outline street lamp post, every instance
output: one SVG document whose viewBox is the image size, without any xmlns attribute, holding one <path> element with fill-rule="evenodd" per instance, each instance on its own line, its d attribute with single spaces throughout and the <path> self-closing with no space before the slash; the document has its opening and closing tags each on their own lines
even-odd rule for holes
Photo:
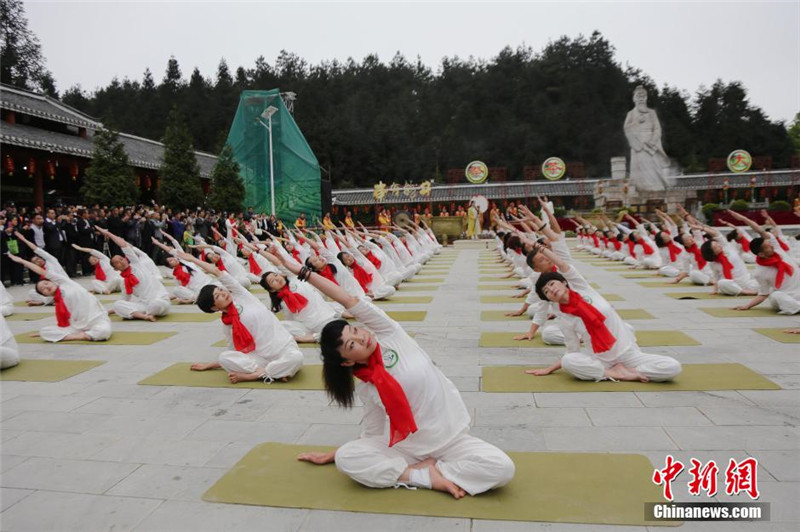
<svg viewBox="0 0 800 532">
<path fill-rule="evenodd" d="M 278 110 L 275 106 L 268 106 L 261 115 L 261 118 L 268 120 L 267 124 L 261 123 L 268 129 L 269 145 L 269 156 L 270 178 L 271 210 L 271 215 L 276 215 L 275 202 L 274 179 L 273 150 L 272 123 L 271 118 Z"/>
</svg>

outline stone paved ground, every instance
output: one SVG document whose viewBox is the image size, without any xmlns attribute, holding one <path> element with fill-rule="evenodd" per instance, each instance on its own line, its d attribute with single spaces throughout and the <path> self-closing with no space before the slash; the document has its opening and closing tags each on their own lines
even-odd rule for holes
<svg viewBox="0 0 800 532">
<path fill-rule="evenodd" d="M 427 518 L 212 504 L 201 501 L 201 494 L 256 444 L 265 441 L 337 445 L 359 435 L 360 408 L 347 412 L 327 405 L 323 392 L 138 386 L 136 382 L 178 361 L 213 360 L 220 349 L 211 346 L 222 337 L 218 323 L 151 324 L 130 322 L 114 325 L 119 331 L 174 330 L 178 335 L 150 346 L 22 345 L 23 357 L 104 360 L 107 364 L 58 383 L 2 382 L 2 509 L 0 528 L 4 531 L 124 531 L 320 530 L 507 531 L 613 531 L 622 527 Z M 702 343 L 697 347 L 648 348 L 649 352 L 669 354 L 683 363 L 739 362 L 781 384 L 783 391 L 486 394 L 479 391 L 481 365 L 551 363 L 563 349 L 478 348 L 479 332 L 525 330 L 526 322 L 479 322 L 480 310 L 514 308 L 507 304 L 480 304 L 479 296 L 493 293 L 476 291 L 479 249 L 449 248 L 443 253 L 458 257 L 430 305 L 386 306 L 398 310 L 428 309 L 427 320 L 406 326 L 460 390 L 474 417 L 473 433 L 509 451 L 569 451 L 642 453 L 661 468 L 668 452 L 687 463 L 690 457 L 726 464 L 729 458 L 757 457 L 760 463 L 758 478 L 763 501 L 771 503 L 772 519 L 769 523 L 686 523 L 680 531 L 787 531 L 800 529 L 800 350 L 797 345 L 781 344 L 755 333 L 751 328 L 800 326 L 799 317 L 719 319 L 698 311 L 698 306 L 731 306 L 731 301 L 678 301 L 662 295 L 665 289 L 643 288 L 634 281 L 583 263 L 579 268 L 604 291 L 624 296 L 616 308 L 647 308 L 658 319 L 634 322 L 639 329 L 681 329 Z M 31 331 L 55 318 L 8 324 L 15 333 Z M 316 351 L 304 348 L 308 363 L 319 363 Z M 684 484 L 675 488 L 678 500 L 689 500 Z M 13 288 L 12 295 L 21 301 L 25 291 Z M 632 532 L 646 528 L 623 527 Z"/>
</svg>

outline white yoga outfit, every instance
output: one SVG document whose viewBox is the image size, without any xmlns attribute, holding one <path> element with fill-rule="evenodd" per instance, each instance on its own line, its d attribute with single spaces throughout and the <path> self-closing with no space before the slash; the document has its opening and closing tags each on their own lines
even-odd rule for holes
<svg viewBox="0 0 800 532">
<path fill-rule="evenodd" d="M 418 430 L 393 446 L 389 447 L 388 417 L 374 385 L 360 381 L 356 382 L 356 393 L 364 404 L 363 430 L 360 438 L 342 445 L 337 451 L 335 459 L 337 468 L 358 482 L 369 487 L 384 488 L 396 486 L 400 476 L 408 466 L 432 457 L 437 460 L 436 467 L 445 478 L 453 482 L 472 495 L 505 485 L 514 477 L 514 464 L 506 454 L 495 446 L 469 435 L 470 416 L 456 387 L 433 363 L 425 351 L 393 320 L 367 300 L 363 299 L 350 310 L 357 320 L 374 333 L 380 345 L 386 369 L 401 385 L 409 402 Z"/>
<path fill-rule="evenodd" d="M 10 330 L 4 317 L 0 317 L 0 369 L 6 369 L 17 365 L 20 359 L 19 354 L 19 347 L 11 331 Z"/>
<path fill-rule="evenodd" d="M 567 352 L 562 358 L 562 368 L 579 379 L 600 381 L 607 379 L 604 371 L 619 363 L 640 372 L 654 382 L 670 380 L 681 373 L 681 363 L 670 357 L 643 353 L 636 342 L 633 330 L 622 320 L 614 309 L 600 294 L 593 290 L 582 276 L 571 265 L 568 270 L 561 272 L 567 280 L 571 289 L 577 292 L 605 316 L 605 325 L 616 339 L 612 349 L 597 354 L 592 351 L 591 337 L 579 316 L 563 313 L 555 303 L 552 307 L 564 335 Z"/>
<path fill-rule="evenodd" d="M 290 278 L 289 287 L 291 291 L 303 296 L 308 300 L 307 305 L 297 313 L 291 313 L 285 303 L 281 303 L 281 309 L 286 319 L 280 323 L 293 337 L 298 337 L 313 334 L 315 341 L 319 341 L 320 334 L 325 325 L 341 316 L 341 306 L 337 309 L 325 300 L 315 288 L 305 282 L 298 281 L 294 278 Z"/>
<path fill-rule="evenodd" d="M 232 327 L 223 323 L 223 331 L 230 349 L 222 352 L 218 359 L 221 366 L 228 372 L 261 373 L 265 379 L 278 379 L 295 375 L 303 365 L 303 355 L 292 336 L 262 302 L 239 283 L 225 271 L 218 279 L 227 290 L 231 292 L 241 321 L 253 337 L 256 348 L 247 354 L 233 349 Z"/>
<path fill-rule="evenodd" d="M 91 289 L 97 293 L 110 293 L 120 291 L 124 289 L 124 283 L 122 278 L 119 273 L 115 270 L 111 264 L 109 257 L 96 250 L 90 250 L 90 255 L 98 259 L 100 267 L 106 278 L 103 282 L 95 277 L 90 283 Z"/>
<path fill-rule="evenodd" d="M 779 254 L 782 260 L 794 268 L 791 276 L 785 274 L 780 289 L 776 289 L 777 268 L 768 266 L 756 265 L 755 278 L 758 283 L 758 294 L 768 296 L 768 303 L 781 314 L 793 315 L 800 313 L 800 264 L 793 260 L 791 256 L 782 249 L 774 236 L 770 236 L 771 243 L 775 252 Z"/>
<path fill-rule="evenodd" d="M 170 310 L 170 298 L 168 293 L 161 282 L 161 278 L 154 275 L 151 268 L 145 263 L 141 261 L 139 256 L 129 245 L 121 249 L 129 261 L 132 272 L 138 278 L 139 283 L 133 287 L 132 294 L 125 294 L 125 298 L 114 302 L 113 307 L 115 313 L 124 319 L 133 319 L 133 314 L 137 312 L 159 317 L 167 315 Z"/>
<path fill-rule="evenodd" d="M 726 279 L 721 264 L 715 261 L 708 262 L 707 265 L 714 281 L 716 281 L 718 290 L 721 294 L 733 296 L 737 296 L 744 290 L 753 291 L 758 290 L 759 286 L 758 282 L 749 273 L 744 262 L 737 251 L 735 247 L 728 243 L 724 237 L 719 237 L 716 239 L 722 246 L 723 252 L 732 266 L 732 279 Z"/>
<path fill-rule="evenodd" d="M 106 311 L 97 298 L 76 282 L 70 279 L 65 275 L 47 271 L 46 278 L 58 285 L 65 305 L 70 314 L 70 324 L 66 327 L 60 327 L 56 325 L 42 327 L 39 332 L 41 339 L 50 342 L 57 342 L 62 340 L 70 334 L 85 333 L 94 341 L 103 341 L 111 337 L 112 331 L 111 322 Z"/>
</svg>

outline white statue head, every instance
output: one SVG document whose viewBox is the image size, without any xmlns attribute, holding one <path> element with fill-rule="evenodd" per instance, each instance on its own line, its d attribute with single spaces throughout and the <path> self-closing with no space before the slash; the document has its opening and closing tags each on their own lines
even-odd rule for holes
<svg viewBox="0 0 800 532">
<path fill-rule="evenodd" d="M 640 85 L 635 88 L 633 95 L 633 100 L 636 106 L 640 108 L 646 108 L 647 104 L 647 91 L 644 86 Z"/>
</svg>

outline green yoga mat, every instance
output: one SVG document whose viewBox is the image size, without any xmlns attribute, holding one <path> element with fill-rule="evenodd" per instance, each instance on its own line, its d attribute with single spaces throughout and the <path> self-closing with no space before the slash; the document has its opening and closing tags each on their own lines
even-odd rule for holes
<svg viewBox="0 0 800 532">
<path fill-rule="evenodd" d="M 608 301 L 614 301 L 618 302 L 621 301 L 625 301 L 625 299 L 621 296 L 617 294 L 601 294 L 602 297 Z"/>
<path fill-rule="evenodd" d="M 684 333 L 677 331 L 660 331 L 636 331 L 637 344 L 641 347 L 666 346 L 692 346 L 701 345 L 697 341 Z M 479 341 L 479 347 L 524 347 L 528 348 L 549 347 L 542 341 L 540 336 L 535 337 L 532 341 L 514 341 L 513 337 L 520 334 L 525 331 L 519 332 L 482 332 Z"/>
<path fill-rule="evenodd" d="M 321 364 L 303 366 L 297 374 L 287 382 L 276 381 L 271 383 L 266 383 L 259 381 L 241 382 L 233 385 L 229 380 L 225 370 L 190 371 L 191 363 L 176 363 L 157 373 L 138 382 L 139 385 L 199 387 L 222 388 L 243 388 L 297 390 L 324 390 L 322 375 Z"/>
<path fill-rule="evenodd" d="M 33 321 L 43 319 L 48 317 L 52 317 L 55 315 L 54 312 L 31 312 L 27 313 L 16 313 L 10 316 L 6 316 L 5 319 L 8 321 Z"/>
<path fill-rule="evenodd" d="M 439 277 L 423 277 L 418 275 L 405 282 L 408 283 L 413 284 L 436 283 L 442 283 L 446 279 Z"/>
<path fill-rule="evenodd" d="M 702 300 L 725 299 L 730 299 L 739 297 L 752 298 L 753 296 L 740 295 L 738 296 L 730 296 L 717 293 L 713 295 L 705 291 L 698 291 L 694 292 L 675 292 L 665 293 L 665 295 L 674 299 L 685 300 Z"/>
<path fill-rule="evenodd" d="M 179 333 L 175 332 L 130 332 L 114 331 L 110 339 L 108 340 L 96 342 L 88 341 L 76 341 L 62 342 L 66 344 L 95 345 L 101 346 L 104 345 L 150 345 L 175 335 Z M 39 337 L 30 337 L 31 332 L 18 334 L 14 337 L 19 344 L 49 344 Z"/>
<path fill-rule="evenodd" d="M 756 328 L 755 331 L 776 341 L 783 343 L 800 343 L 800 334 L 794 334 L 784 333 L 785 328 L 772 329 L 768 328 Z"/>
<path fill-rule="evenodd" d="M 18 365 L 0 371 L 0 380 L 7 381 L 56 382 L 61 381 L 106 363 L 102 361 L 68 360 L 36 360 L 22 359 Z"/>
<path fill-rule="evenodd" d="M 655 272 L 651 273 L 647 272 L 637 272 L 635 273 L 626 273 L 622 274 L 622 277 L 628 279 L 636 279 L 655 278 L 662 277 Z"/>
<path fill-rule="evenodd" d="M 482 283 L 489 282 L 513 282 L 514 280 L 510 278 L 503 276 L 482 276 L 478 278 L 478 282 Z"/>
<path fill-rule="evenodd" d="M 27 303 L 24 301 L 17 301 L 12 305 L 15 307 L 28 307 Z M 44 307 L 44 305 L 39 305 L 37 306 L 33 306 L 32 308 Z"/>
<path fill-rule="evenodd" d="M 685 288 L 691 286 L 695 286 L 698 288 L 702 288 L 696 285 L 686 284 L 677 283 L 677 284 L 667 281 L 641 281 L 636 283 L 643 287 L 652 288 Z"/>
<path fill-rule="evenodd" d="M 424 321 L 427 315 L 427 311 L 385 311 L 388 316 L 396 321 L 404 322 L 419 321 Z"/>
<path fill-rule="evenodd" d="M 472 519 L 639 525 L 663 524 L 675 527 L 679 522 L 644 522 L 644 502 L 663 502 L 660 488 L 651 481 L 653 466 L 645 456 L 630 454 L 593 453 L 508 453 L 516 467 L 514 479 L 505 487 L 457 501 L 447 494 L 430 490 L 374 489 L 360 485 L 338 470 L 333 464 L 319 466 L 296 460 L 298 453 L 332 451 L 333 447 L 263 443 L 256 446 L 201 497 L 208 502 L 339 511 Z"/>
<path fill-rule="evenodd" d="M 758 317 L 762 317 L 777 318 L 782 316 L 772 309 L 768 308 L 755 308 L 745 311 L 735 310 L 724 307 L 703 307 L 698 309 L 712 316 L 722 318 L 743 318 L 747 317 L 751 318 Z"/>
<path fill-rule="evenodd" d="M 480 301 L 482 303 L 488 304 L 499 303 L 517 303 L 521 305 L 524 301 L 524 298 L 515 298 L 506 295 L 502 296 L 491 295 L 489 296 L 481 296 Z"/>
<path fill-rule="evenodd" d="M 174 323 L 201 322 L 209 322 L 219 320 L 219 315 L 216 313 L 211 313 L 198 312 L 194 313 L 170 313 L 165 316 L 157 318 L 157 322 Z M 111 315 L 111 321 L 128 321 L 117 315 Z"/>
<path fill-rule="evenodd" d="M 431 303 L 434 297 L 430 296 L 394 296 L 387 300 L 381 300 L 373 302 L 379 305 L 386 304 L 424 304 Z"/>
<path fill-rule="evenodd" d="M 781 390 L 779 385 L 746 367 L 736 363 L 723 363 L 721 364 L 686 364 L 682 366 L 682 373 L 672 381 L 643 383 L 642 382 L 582 381 L 562 370 L 546 376 L 535 376 L 524 373 L 529 369 L 535 369 L 540 366 L 487 366 L 482 368 L 482 391 L 492 393 L 553 392 L 608 392 L 641 391 L 655 392 L 672 391 L 752 390 Z"/>
<path fill-rule="evenodd" d="M 439 287 L 438 285 L 416 285 L 412 286 L 404 284 L 398 289 L 400 293 L 415 292 L 428 292 L 437 291 Z"/>
<path fill-rule="evenodd" d="M 521 316 L 505 316 L 505 313 L 516 309 L 510 310 L 494 310 L 482 311 L 480 317 L 480 321 L 529 321 L 532 319 L 526 313 Z M 643 309 L 617 309 L 617 313 L 625 320 L 655 319 L 653 315 Z"/>
<path fill-rule="evenodd" d="M 476 286 L 478 291 L 493 291 L 514 290 L 521 290 L 509 284 L 480 284 Z"/>
</svg>

